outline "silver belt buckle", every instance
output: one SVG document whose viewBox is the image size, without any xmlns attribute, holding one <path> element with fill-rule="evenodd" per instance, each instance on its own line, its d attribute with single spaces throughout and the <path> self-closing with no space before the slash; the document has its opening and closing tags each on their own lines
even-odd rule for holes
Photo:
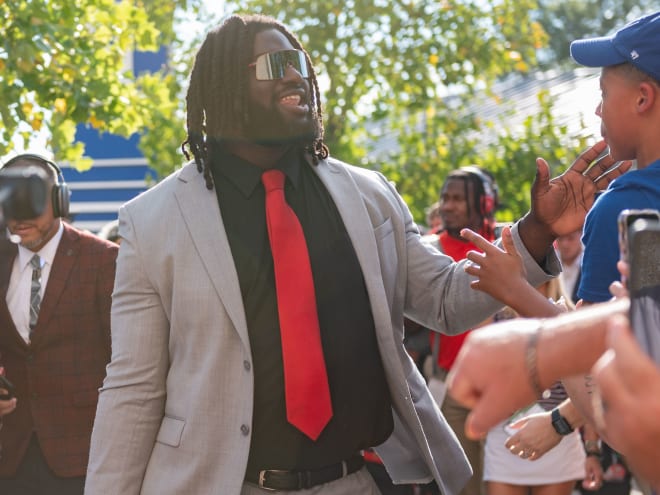
<svg viewBox="0 0 660 495">
<path fill-rule="evenodd" d="M 287 471 L 277 470 L 261 470 L 259 473 L 258 482 L 258 486 L 262 489 L 269 491 L 277 491 L 276 489 L 265 486 L 264 485 L 266 474 L 269 473 L 285 472 Z"/>
<path fill-rule="evenodd" d="M 347 476 L 348 472 L 348 468 L 347 461 L 343 461 L 341 462 L 342 468 L 342 478 Z"/>
</svg>

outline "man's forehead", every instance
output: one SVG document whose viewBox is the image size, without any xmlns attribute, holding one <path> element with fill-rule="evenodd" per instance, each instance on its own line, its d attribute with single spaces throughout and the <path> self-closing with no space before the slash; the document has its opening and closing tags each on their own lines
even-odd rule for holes
<svg viewBox="0 0 660 495">
<path fill-rule="evenodd" d="M 472 191 L 472 182 L 467 179 L 467 177 L 451 176 L 453 177 L 448 177 L 445 181 L 444 186 L 442 190 L 453 189 L 464 194 L 466 183 L 469 191 Z"/>
<path fill-rule="evenodd" d="M 265 53 L 286 49 L 292 49 L 294 48 L 291 43 L 287 38 L 284 33 L 274 28 L 259 32 L 255 35 L 253 54 L 255 57 Z"/>
</svg>

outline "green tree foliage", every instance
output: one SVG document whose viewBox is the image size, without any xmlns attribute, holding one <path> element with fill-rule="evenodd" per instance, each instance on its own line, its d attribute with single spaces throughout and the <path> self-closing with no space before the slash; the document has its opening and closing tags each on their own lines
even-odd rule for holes
<svg viewBox="0 0 660 495">
<path fill-rule="evenodd" d="M 483 82 L 514 69 L 524 69 L 534 61 L 535 49 L 542 41 L 543 31 L 529 19 L 528 13 L 535 3 L 530 0 L 502 1 L 495 8 L 482 1 L 439 1 L 423 2 L 407 0 L 384 1 L 354 0 L 348 2 L 295 0 L 280 1 L 248 0 L 239 4 L 244 12 L 258 11 L 279 18 L 300 37 L 327 85 L 325 97 L 327 141 L 334 155 L 350 159 L 361 158 L 365 151 L 356 147 L 356 123 L 364 124 L 365 115 L 369 120 L 379 120 L 404 107 L 410 114 L 427 108 L 429 101 L 439 99 L 442 91 L 457 85 L 469 91 Z"/>
<path fill-rule="evenodd" d="M 525 211 L 529 186 L 534 175 L 534 155 L 574 154 L 576 141 L 553 122 L 550 98 L 543 99 L 543 111 L 524 122 L 523 133 L 508 131 L 503 121 L 491 122 L 480 116 L 478 98 L 498 98 L 489 92 L 491 82 L 505 75 L 536 68 L 536 51 L 548 43 L 544 29 L 532 17 L 538 14 L 537 0 L 439 0 L 423 2 L 415 0 L 353 0 L 346 2 L 297 0 L 225 2 L 224 16 L 232 11 L 265 13 L 279 18 L 297 34 L 310 53 L 321 81 L 325 110 L 326 140 L 336 158 L 382 171 L 397 184 L 419 222 L 424 221 L 423 209 L 437 199 L 438 188 L 449 169 L 469 163 L 481 164 L 496 174 L 511 219 Z M 163 176 L 181 164 L 180 145 L 185 136 L 184 93 L 189 66 L 206 29 L 200 29 L 195 39 L 189 31 L 177 33 L 175 13 L 188 12 L 188 18 L 204 19 L 207 29 L 220 21 L 202 10 L 202 0 L 1 0 L 0 99 L 0 156 L 9 152 L 17 135 L 27 144 L 44 128 L 49 128 L 48 146 L 59 160 L 67 160 L 81 168 L 85 166 L 83 144 L 75 142 L 75 125 L 84 124 L 123 136 L 141 132 L 140 146 L 151 166 Z M 133 49 L 153 50 L 165 44 L 170 48 L 169 66 L 154 74 L 131 74 L 125 67 L 125 54 Z"/>
<path fill-rule="evenodd" d="M 41 132 L 47 134 L 47 147 L 55 153 L 58 160 L 66 160 L 83 169 L 90 162 L 81 158 L 84 152 L 84 144 L 75 142 L 76 124 L 87 124 L 102 132 L 108 132 L 127 137 L 136 132 L 144 130 L 159 122 L 158 116 L 171 117 L 172 106 L 167 103 L 177 97 L 178 84 L 164 72 L 154 75 L 134 75 L 125 68 L 125 55 L 133 50 L 155 50 L 173 39 L 174 8 L 186 7 L 193 2 L 154 0 L 133 1 L 127 0 L 0 0 L 0 40 L 0 102 L 0 156 L 13 149 L 15 139 L 21 139 L 27 149 Z"/>
<path fill-rule="evenodd" d="M 466 0 L 420 2 L 411 0 L 327 2 L 249 0 L 240 4 L 247 11 L 258 11 L 278 17 L 300 37 L 327 86 L 325 93 L 326 141 L 335 157 L 381 171 L 394 181 L 419 223 L 424 221 L 424 209 L 438 198 L 438 191 L 448 171 L 472 163 L 481 165 L 495 173 L 506 208 L 501 214 L 503 220 L 516 218 L 528 209 L 530 184 L 535 176 L 535 156 L 561 159 L 564 152 L 573 155 L 580 144 L 571 139 L 566 129 L 555 126 L 549 95 L 540 95 L 540 113 L 525 120 L 522 133 L 507 132 L 505 121 L 484 121 L 474 103 L 477 96 L 497 99 L 488 90 L 496 78 L 515 72 L 524 73 L 536 66 L 536 51 L 548 42 L 543 28 L 530 17 L 537 10 L 537 2 L 530 0 L 487 2 Z M 483 134 L 492 135 L 486 143 L 482 138 Z"/>
</svg>

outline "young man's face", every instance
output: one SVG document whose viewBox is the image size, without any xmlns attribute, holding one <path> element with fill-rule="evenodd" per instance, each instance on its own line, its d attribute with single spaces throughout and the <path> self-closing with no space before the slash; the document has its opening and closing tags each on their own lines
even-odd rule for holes
<svg viewBox="0 0 660 495">
<path fill-rule="evenodd" d="M 458 235 L 460 230 L 467 227 L 478 232 L 481 229 L 482 219 L 479 212 L 475 211 L 473 195 L 474 195 L 473 184 L 467 181 L 467 197 L 465 183 L 462 179 L 454 178 L 449 178 L 445 183 L 441 193 L 440 202 L 440 212 L 443 222 L 444 227 L 451 235 Z"/>
<path fill-rule="evenodd" d="M 609 146 L 610 155 L 616 160 L 636 159 L 637 141 L 640 134 L 637 130 L 638 115 L 636 111 L 637 99 L 639 95 L 639 82 L 629 75 L 625 73 L 623 68 L 615 66 L 603 68 L 600 79 L 601 100 L 596 109 L 596 113 L 601 119 L 601 134 Z"/>
<path fill-rule="evenodd" d="M 316 134 L 317 130 L 310 103 L 311 98 L 309 81 L 300 74 L 293 66 L 288 66 L 282 79 L 257 80 L 254 67 L 249 79 L 249 98 L 248 123 L 245 132 L 247 140 L 266 145 L 275 145 L 293 142 L 309 142 Z M 265 53 L 295 49 L 283 33 L 275 29 L 259 32 L 255 38 L 253 56 L 253 60 Z"/>
</svg>

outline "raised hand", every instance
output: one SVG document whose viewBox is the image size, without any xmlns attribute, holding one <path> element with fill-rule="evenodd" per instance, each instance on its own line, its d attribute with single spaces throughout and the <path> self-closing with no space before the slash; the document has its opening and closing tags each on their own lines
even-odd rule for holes
<svg viewBox="0 0 660 495">
<path fill-rule="evenodd" d="M 626 161 L 613 168 L 616 162 L 608 155 L 598 158 L 608 145 L 604 141 L 600 141 L 583 152 L 564 173 L 550 180 L 550 171 L 548 163 L 542 158 L 537 158 L 537 175 L 533 184 L 531 194 L 532 204 L 530 214 L 539 223 L 544 224 L 555 237 L 573 232 L 581 228 L 586 214 L 593 204 L 597 192 L 603 190 L 615 179 L 630 169 L 632 162 Z"/>
<path fill-rule="evenodd" d="M 468 274 L 478 277 L 470 284 L 473 289 L 483 291 L 507 305 L 514 305 L 517 293 L 527 289 L 534 290 L 527 282 L 523 261 L 515 247 L 509 226 L 502 229 L 502 240 L 501 247 L 494 245 L 470 229 L 463 229 L 460 234 L 482 252 L 470 251 L 467 255 L 467 259 L 471 262 L 466 264 L 465 270 Z"/>
<path fill-rule="evenodd" d="M 471 251 L 467 254 L 467 258 L 470 262 L 465 265 L 465 272 L 478 278 L 470 284 L 473 289 L 483 291 L 516 311 L 519 315 L 529 317 L 533 316 L 537 317 L 552 316 L 559 314 L 562 310 L 553 304 L 528 283 L 526 279 L 523 261 L 515 246 L 511 232 L 510 227 L 505 227 L 502 232 L 502 239 L 501 248 L 491 243 L 471 230 L 465 229 L 461 230 L 461 235 L 483 252 Z"/>
</svg>

